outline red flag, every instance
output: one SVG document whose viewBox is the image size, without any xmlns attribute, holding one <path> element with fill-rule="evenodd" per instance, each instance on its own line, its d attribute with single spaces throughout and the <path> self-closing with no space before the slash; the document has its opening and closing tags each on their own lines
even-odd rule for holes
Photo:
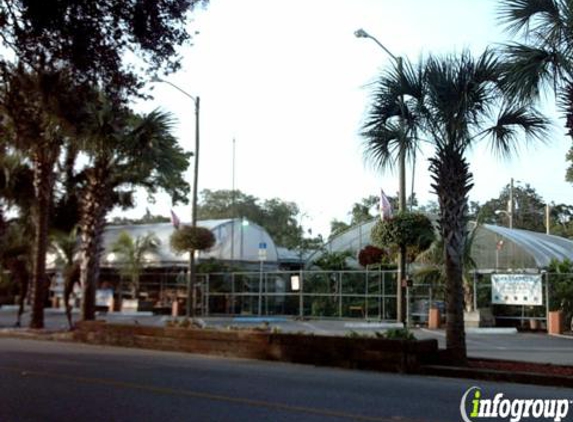
<svg viewBox="0 0 573 422">
<path fill-rule="evenodd" d="M 384 220 L 392 218 L 392 206 L 388 198 L 385 194 L 383 190 L 381 188 L 380 204 L 379 204 L 381 220 L 384 221 Z"/>
<path fill-rule="evenodd" d="M 173 210 L 171 210 L 171 221 L 175 229 L 179 229 L 180 224 L 180 220 L 176 214 L 175 214 Z"/>
</svg>

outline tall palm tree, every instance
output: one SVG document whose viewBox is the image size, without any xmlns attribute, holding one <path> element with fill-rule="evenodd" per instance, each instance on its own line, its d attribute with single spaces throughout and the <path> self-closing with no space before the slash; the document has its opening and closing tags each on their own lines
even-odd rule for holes
<svg viewBox="0 0 573 422">
<path fill-rule="evenodd" d="M 504 67 L 491 51 L 487 51 L 475 59 L 467 51 L 458 56 L 430 57 L 422 61 L 415 67 L 409 63 L 404 63 L 404 72 L 400 74 L 395 68 L 384 73 L 375 88 L 373 102 L 364 125 L 365 148 L 366 156 L 382 168 L 386 168 L 394 162 L 400 140 L 398 130 L 406 130 L 410 139 L 410 148 L 423 141 L 416 135 L 424 137 L 434 148 L 433 156 L 429 160 L 429 170 L 433 181 L 432 188 L 437 195 L 440 208 L 438 222 L 439 231 L 444 242 L 443 251 L 446 286 L 447 348 L 453 361 L 463 363 L 466 359 L 466 350 L 463 317 L 463 260 L 467 234 L 468 194 L 472 187 L 472 175 L 464 153 L 479 141 L 488 140 L 491 148 L 503 156 L 516 152 L 523 139 L 517 136 L 523 132 L 525 140 L 537 139 L 545 135 L 547 121 L 533 109 L 507 101 L 499 81 Z M 408 123 L 404 129 L 398 127 L 394 118 L 402 112 L 397 105 L 405 97 L 402 120 Z"/>
<path fill-rule="evenodd" d="M 31 328 L 42 328 L 44 324 L 43 310 L 47 286 L 45 272 L 45 264 L 48 245 L 48 236 L 49 214 L 55 181 L 54 167 L 59 155 L 61 145 L 67 133 L 66 115 L 77 108 L 69 102 L 75 95 L 65 74 L 61 72 L 31 72 L 20 66 L 6 67 L 2 67 L 2 82 L 0 86 L 0 104 L 2 115 L 7 118 L 2 123 L 2 133 L 10 137 L 10 145 L 20 151 L 31 164 L 33 176 L 33 195 L 34 199 L 32 217 L 34 228 L 33 287 Z"/>
<path fill-rule="evenodd" d="M 116 240 L 112 245 L 112 252 L 116 253 L 120 264 L 122 265 L 120 271 L 122 275 L 130 278 L 132 294 L 133 298 L 138 299 L 140 284 L 139 282 L 144 262 L 144 254 L 157 251 L 160 243 L 159 239 L 154 233 L 149 233 L 144 236 L 138 236 L 135 240 L 127 231 L 122 231 Z"/>
<path fill-rule="evenodd" d="M 514 42 L 506 45 L 503 49 L 508 65 L 504 76 L 509 90 L 524 100 L 536 99 L 547 91 L 553 90 L 558 104 L 564 115 L 569 136 L 573 138 L 573 2 L 565 0 L 506 0 L 501 2 L 499 9 L 499 19 L 509 34 L 521 38 L 524 42 Z M 567 179 L 573 181 L 573 164 L 568 171 Z M 573 147 L 569 151 L 569 160 L 573 163 Z"/>
<path fill-rule="evenodd" d="M 91 117 L 84 136 L 83 152 L 89 157 L 89 163 L 83 172 L 84 186 L 81 195 L 80 216 L 81 245 L 80 250 L 82 297 L 81 315 L 84 320 L 95 319 L 95 293 L 97 281 L 99 277 L 99 262 L 102 249 L 102 236 L 108 212 L 116 205 L 132 206 L 131 195 L 135 187 L 143 186 L 151 196 L 161 188 L 168 193 L 174 202 L 180 201 L 187 202 L 186 193 L 189 187 L 183 178 L 183 173 L 188 166 L 190 154 L 183 151 L 172 134 L 173 121 L 169 114 L 157 110 L 143 116 L 139 116 L 112 103 L 102 96 L 91 104 Z"/>
</svg>

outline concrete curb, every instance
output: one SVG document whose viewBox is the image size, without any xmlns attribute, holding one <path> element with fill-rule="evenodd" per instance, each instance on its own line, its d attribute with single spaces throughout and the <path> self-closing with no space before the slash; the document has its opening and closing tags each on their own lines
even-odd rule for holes
<svg viewBox="0 0 573 422">
<path fill-rule="evenodd" d="M 437 376 L 451 378 L 464 378 L 488 381 L 502 382 L 560 387 L 573 388 L 573 377 L 569 376 L 524 372 L 517 372 L 461 367 L 433 365 L 421 367 L 420 375 L 424 375 Z"/>
<path fill-rule="evenodd" d="M 518 332 L 516 328 L 511 328 L 485 327 L 481 327 L 479 328 L 467 328 L 466 327 L 465 332 L 469 334 L 517 334 Z"/>
<path fill-rule="evenodd" d="M 391 329 L 400 329 L 404 328 L 404 323 L 395 323 L 373 322 L 361 322 L 359 323 L 345 323 L 344 326 L 346 328 L 370 328 Z"/>
</svg>

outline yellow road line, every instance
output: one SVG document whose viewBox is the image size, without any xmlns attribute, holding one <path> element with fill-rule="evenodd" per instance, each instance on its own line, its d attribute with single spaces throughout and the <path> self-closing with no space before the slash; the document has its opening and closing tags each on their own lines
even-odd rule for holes
<svg viewBox="0 0 573 422">
<path fill-rule="evenodd" d="M 333 411 L 325 409 L 291 405 L 281 403 L 222 395 L 186 390 L 178 390 L 170 388 L 126 382 L 112 380 L 108 379 L 83 377 L 29 370 L 24 370 L 16 368 L 0 366 L 0 370 L 12 372 L 18 372 L 23 376 L 30 376 L 63 380 L 95 385 L 102 385 L 125 389 L 136 390 L 167 395 L 189 397 L 224 402 L 233 403 L 284 411 L 294 413 L 301 413 L 340 418 L 359 421 L 382 422 L 423 422 L 421 421 L 398 416 L 386 417 L 379 417 Z"/>
</svg>

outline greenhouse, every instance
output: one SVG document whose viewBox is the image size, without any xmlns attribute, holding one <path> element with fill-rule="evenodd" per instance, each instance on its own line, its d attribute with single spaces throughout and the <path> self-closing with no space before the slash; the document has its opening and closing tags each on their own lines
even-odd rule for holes
<svg viewBox="0 0 573 422">
<path fill-rule="evenodd" d="M 241 219 L 223 219 L 197 221 L 197 226 L 210 229 L 215 236 L 216 242 L 212 248 L 206 251 L 197 251 L 198 263 L 212 258 L 227 263 L 232 262 L 236 265 L 248 266 L 259 265 L 260 261 L 259 249 L 264 249 L 265 267 L 278 267 L 279 259 L 278 250 L 272 238 L 264 228 L 247 220 Z M 112 246 L 121 232 L 127 232 L 134 240 L 139 236 L 144 236 L 149 233 L 153 233 L 158 237 L 160 242 L 158 251 L 144 255 L 145 265 L 149 267 L 185 266 L 188 262 L 188 254 L 177 254 L 170 248 L 170 237 L 175 229 L 171 223 L 158 223 L 156 224 L 112 226 L 106 227 L 104 234 L 104 250 L 101 263 L 103 267 L 114 267 L 118 262 L 118 257 L 112 251 Z"/>
<path fill-rule="evenodd" d="M 490 224 L 479 225 L 472 246 L 472 256 L 480 272 L 490 272 L 500 270 L 538 270 L 546 267 L 553 258 L 561 262 L 566 259 L 573 260 L 573 241 L 568 239 L 543 233 L 517 229 L 512 229 Z M 378 220 L 374 219 L 351 228 L 326 243 L 325 251 L 336 252 L 351 251 L 355 254 L 366 246 L 372 244 L 370 234 L 372 229 Z M 313 262 L 317 260 L 323 252 L 319 251 L 310 257 L 307 263 L 307 267 L 311 267 Z M 360 264 L 355 260 L 351 260 L 350 265 L 357 268 Z"/>
</svg>

